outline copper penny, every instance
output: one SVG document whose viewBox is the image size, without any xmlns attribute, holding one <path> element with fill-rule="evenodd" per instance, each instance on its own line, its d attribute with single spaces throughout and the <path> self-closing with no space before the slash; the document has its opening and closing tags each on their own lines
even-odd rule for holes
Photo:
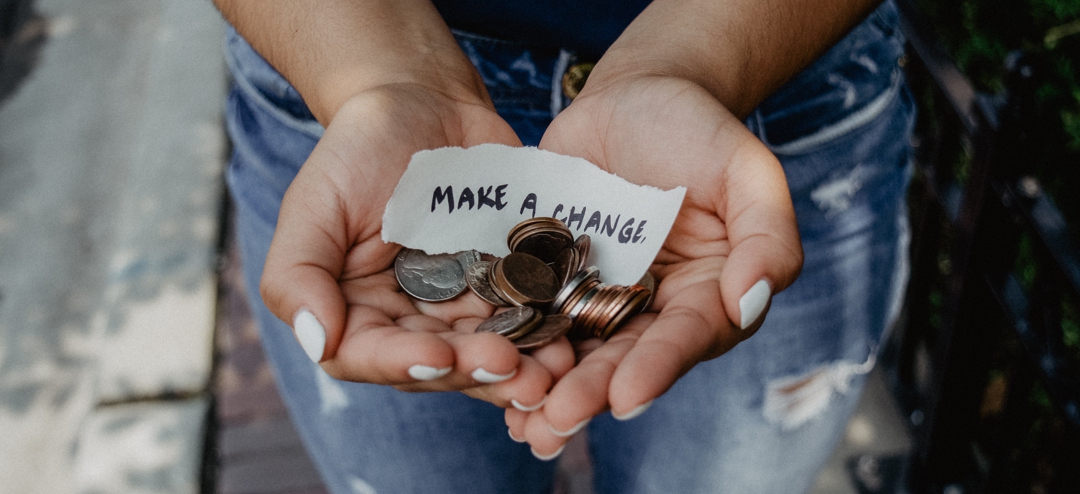
<svg viewBox="0 0 1080 494">
<path fill-rule="evenodd" d="M 507 301 L 532 306 L 545 306 L 551 303 L 557 294 L 561 285 L 557 279 L 554 272 L 546 263 L 534 256 L 525 253 L 517 252 L 508 255 L 500 261 L 493 272 L 496 277 L 496 281 L 505 280 L 505 284 L 500 284 L 499 288 L 508 296 Z"/>
<path fill-rule="evenodd" d="M 572 321 L 568 316 L 560 314 L 544 316 L 542 322 L 538 327 L 522 337 L 513 341 L 516 347 L 520 350 L 532 350 L 547 345 L 567 333 L 570 329 L 572 325 Z"/>
<path fill-rule="evenodd" d="M 641 286 L 649 292 L 647 299 L 641 307 L 641 311 L 642 313 L 650 308 L 655 297 L 657 286 L 655 278 L 648 270 L 638 282 L 637 285 Z"/>
<path fill-rule="evenodd" d="M 555 260 L 551 266 L 559 281 L 562 286 L 570 282 L 579 270 L 580 262 L 578 258 L 578 251 L 573 248 L 565 248 L 557 255 Z"/>
<path fill-rule="evenodd" d="M 560 231 L 540 231 L 523 238 L 515 244 L 512 250 L 513 252 L 529 254 L 538 258 L 546 264 L 554 263 L 557 257 L 563 250 L 572 246 L 573 240 L 572 236 L 567 235 Z"/>
<path fill-rule="evenodd" d="M 641 289 L 632 291 L 632 295 L 622 302 L 618 312 L 611 317 L 605 327 L 600 330 L 599 337 L 604 340 L 609 339 L 626 321 L 642 311 L 647 302 L 649 295 L 644 292 L 644 288 L 635 285 L 630 289 L 639 288 Z"/>
<path fill-rule="evenodd" d="M 578 269 L 579 271 L 585 269 L 588 264 L 588 259 L 591 249 L 591 238 L 586 234 L 580 234 L 572 246 L 578 252 L 579 264 Z"/>
</svg>

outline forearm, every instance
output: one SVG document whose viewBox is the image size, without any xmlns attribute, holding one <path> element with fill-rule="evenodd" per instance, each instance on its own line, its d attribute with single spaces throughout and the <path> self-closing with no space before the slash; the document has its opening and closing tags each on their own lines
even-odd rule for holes
<svg viewBox="0 0 1080 494">
<path fill-rule="evenodd" d="M 598 63 L 582 96 L 627 76 L 674 76 L 691 80 L 704 87 L 737 116 L 744 116 L 766 97 L 823 53 L 869 13 L 881 0 L 656 0 L 629 26 Z"/>
<path fill-rule="evenodd" d="M 223 15 L 258 52 L 296 87 L 318 120 L 326 126 L 345 101 L 364 90 L 390 84 L 420 84 L 464 101 L 486 101 L 487 96 L 481 80 L 456 43 L 448 28 L 428 0 L 384 0 L 372 1 L 324 0 L 214 0 Z"/>
</svg>

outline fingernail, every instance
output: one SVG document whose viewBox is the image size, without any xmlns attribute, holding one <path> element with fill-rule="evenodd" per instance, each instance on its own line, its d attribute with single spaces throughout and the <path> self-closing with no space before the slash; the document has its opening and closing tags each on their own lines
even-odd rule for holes
<svg viewBox="0 0 1080 494">
<path fill-rule="evenodd" d="M 515 375 L 517 370 L 516 368 L 509 373 L 502 375 L 492 373 L 482 368 L 478 368 L 470 375 L 477 381 L 485 383 L 497 383 L 511 378 Z"/>
<path fill-rule="evenodd" d="M 549 425 L 550 431 L 555 435 L 561 437 L 568 437 L 574 435 L 586 426 L 590 422 L 591 417 L 580 422 L 569 430 L 564 432 L 555 430 L 554 428 Z"/>
<path fill-rule="evenodd" d="M 758 319 L 768 303 L 771 295 L 771 289 L 767 280 L 763 279 L 753 285 L 740 299 L 739 304 L 741 317 L 740 328 L 744 329 L 748 327 Z"/>
<path fill-rule="evenodd" d="M 633 409 L 627 413 L 622 415 L 618 415 L 612 412 L 614 418 L 620 421 L 625 421 L 630 420 L 639 416 L 643 413 L 650 407 L 654 400 L 650 400 L 646 402 Z"/>
<path fill-rule="evenodd" d="M 323 356 L 326 339 L 325 329 L 312 313 L 306 309 L 302 309 L 295 315 L 293 327 L 294 332 L 301 346 L 309 358 L 316 363 L 320 362 Z"/>
<path fill-rule="evenodd" d="M 512 440 L 518 443 L 524 443 L 526 439 L 520 439 L 516 437 L 513 435 L 512 430 L 508 429 L 508 434 Z"/>
<path fill-rule="evenodd" d="M 408 370 L 409 375 L 415 379 L 422 381 L 431 381 L 442 377 L 448 374 L 452 369 L 452 367 L 438 368 L 418 364 L 410 367 Z"/>
<path fill-rule="evenodd" d="M 511 400 L 512 405 L 517 409 L 526 412 L 530 412 L 535 411 L 541 408 L 546 402 L 547 397 L 546 394 L 541 401 L 535 405 L 530 407 L 529 406 L 525 406 L 520 403 L 515 399 Z"/>
<path fill-rule="evenodd" d="M 544 461 L 548 461 L 553 459 L 559 456 L 563 452 L 565 445 L 561 446 L 554 452 L 549 455 L 542 455 L 537 452 L 534 448 L 530 448 L 533 455 L 538 459 Z"/>
</svg>

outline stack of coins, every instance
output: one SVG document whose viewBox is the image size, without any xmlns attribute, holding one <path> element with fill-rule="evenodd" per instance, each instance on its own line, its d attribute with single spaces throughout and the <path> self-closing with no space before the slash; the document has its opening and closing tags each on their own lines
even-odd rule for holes
<svg viewBox="0 0 1080 494">
<path fill-rule="evenodd" d="M 570 339 L 584 339 L 590 337 L 596 337 L 606 340 L 629 318 L 645 310 L 651 302 L 655 284 L 651 274 L 647 273 L 638 284 L 627 286 L 603 284 L 599 279 L 599 271 L 593 266 L 579 272 L 570 282 L 563 286 L 552 305 L 551 312 L 569 315 L 573 321 Z"/>
<path fill-rule="evenodd" d="M 627 286 L 602 284 L 597 267 L 586 266 L 591 247 L 591 238 L 583 234 L 576 238 L 564 223 L 548 216 L 523 221 L 511 229 L 506 240 L 511 253 L 492 262 L 481 260 L 476 250 L 452 254 L 428 255 L 416 250 L 403 249 L 395 261 L 395 273 L 402 289 L 415 298 L 427 301 L 449 300 L 468 289 L 487 302 L 498 307 L 513 307 L 494 316 L 478 326 L 477 332 L 495 332 L 507 337 L 523 350 L 538 348 L 566 334 L 574 341 L 595 337 L 607 340 L 629 318 L 645 310 L 651 302 L 656 283 L 648 272 L 638 284 Z"/>
</svg>

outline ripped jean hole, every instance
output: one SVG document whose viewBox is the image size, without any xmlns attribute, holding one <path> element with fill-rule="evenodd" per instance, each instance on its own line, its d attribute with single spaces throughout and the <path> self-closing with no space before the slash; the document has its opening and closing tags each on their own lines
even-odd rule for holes
<svg viewBox="0 0 1080 494">
<path fill-rule="evenodd" d="M 315 368 L 316 380 L 320 397 L 321 411 L 324 415 L 329 415 L 338 413 L 347 408 L 349 404 L 349 399 L 343 387 L 341 382 L 330 376 L 320 368 Z"/>
<path fill-rule="evenodd" d="M 810 198 L 828 217 L 842 212 L 849 208 L 854 197 L 863 184 L 863 177 L 865 168 L 862 164 L 858 164 L 845 176 L 836 177 L 820 185 L 811 192 Z"/>
<path fill-rule="evenodd" d="M 851 391 L 852 380 L 857 376 L 866 374 L 872 369 L 876 361 L 875 352 L 871 351 L 866 361 L 860 364 L 842 361 L 820 366 L 804 374 L 777 378 L 767 383 L 764 401 L 763 411 L 766 421 L 780 426 L 782 430 L 792 430 L 804 424 L 825 410 L 833 397 L 834 393 L 847 394 Z"/>
</svg>

